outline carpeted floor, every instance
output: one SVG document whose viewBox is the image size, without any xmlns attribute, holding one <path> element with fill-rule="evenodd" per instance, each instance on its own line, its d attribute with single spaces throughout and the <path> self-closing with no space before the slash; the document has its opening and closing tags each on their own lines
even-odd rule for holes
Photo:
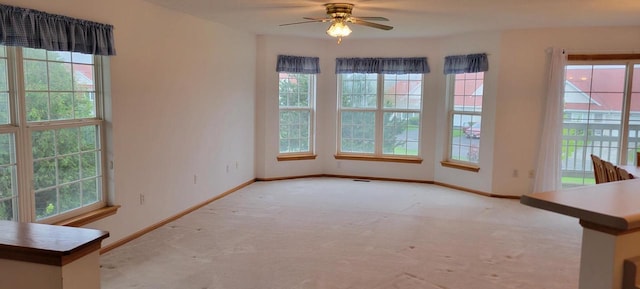
<svg viewBox="0 0 640 289">
<path fill-rule="evenodd" d="M 343 288 L 356 289 L 418 288 L 435 289 L 489 289 L 508 288 L 530 289 L 578 288 L 581 229 L 576 219 L 524 206 L 515 200 L 489 198 L 433 185 L 382 181 L 361 182 L 348 179 L 322 178 L 309 178 L 271 182 L 258 182 L 230 195 L 110 252 L 101 257 L 102 289 L 145 288 L 203 289 L 208 288 L 233 289 Z"/>
</svg>

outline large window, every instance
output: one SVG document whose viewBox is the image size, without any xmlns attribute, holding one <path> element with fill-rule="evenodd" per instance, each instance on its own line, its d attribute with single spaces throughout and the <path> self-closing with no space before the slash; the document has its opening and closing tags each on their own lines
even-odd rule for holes
<svg viewBox="0 0 640 289">
<path fill-rule="evenodd" d="M 487 53 L 445 56 L 444 72 L 447 77 L 447 100 L 449 116 L 449 124 L 448 153 L 446 159 L 442 164 L 446 166 L 477 171 L 480 160 L 480 147 L 482 132 L 482 107 L 484 92 L 484 74 L 489 68 Z"/>
<path fill-rule="evenodd" d="M 479 155 L 482 121 L 482 103 L 484 91 L 484 72 L 473 73 L 451 74 L 447 75 L 448 92 L 449 100 L 450 133 L 449 160 L 454 161 L 468 162 L 476 165 L 479 161 Z"/>
<path fill-rule="evenodd" d="M 388 74 L 366 73 L 341 73 L 339 77 L 339 154 L 360 154 L 376 156 L 402 156 L 417 157 L 419 153 L 423 81 L 423 74 Z"/>
<path fill-rule="evenodd" d="M 103 145 L 103 101 L 101 75 L 101 58 L 79 53 L 46 51 L 38 49 L 6 47 L 0 45 L 0 219 L 7 220 L 52 222 L 104 206 Z"/>
<path fill-rule="evenodd" d="M 279 73 L 279 154 L 313 154 L 315 86 L 315 74 L 290 73 Z"/>
<path fill-rule="evenodd" d="M 636 151 L 640 151 L 640 61 L 587 61 L 573 60 L 566 67 L 565 74 L 562 152 L 562 183 L 564 187 L 595 183 L 590 155 L 593 154 L 615 164 L 631 164 L 635 162 Z"/>
</svg>

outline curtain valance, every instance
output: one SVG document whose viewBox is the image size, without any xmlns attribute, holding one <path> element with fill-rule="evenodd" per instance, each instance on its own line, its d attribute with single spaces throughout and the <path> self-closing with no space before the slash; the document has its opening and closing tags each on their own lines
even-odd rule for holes
<svg viewBox="0 0 640 289">
<path fill-rule="evenodd" d="M 336 58 L 336 73 L 374 73 L 397 74 L 420 74 L 429 73 L 430 71 L 426 57 L 416 57 L 412 58 Z"/>
<path fill-rule="evenodd" d="M 298 56 L 278 55 L 277 62 L 276 71 L 279 72 L 297 73 L 310 74 L 316 74 L 320 73 L 319 57 L 306 57 Z"/>
<path fill-rule="evenodd" d="M 51 14 L 35 10 L 22 8 L 0 4 L 0 45 L 17 46 L 55 51 L 69 51 L 97 55 L 116 55 L 115 50 L 113 32 L 113 26 L 59 15 Z"/>
<path fill-rule="evenodd" d="M 480 54 L 458 55 L 445 57 L 444 74 L 453 74 L 468 73 L 483 72 L 488 71 L 489 66 L 488 62 L 487 53 L 482 53 Z"/>
</svg>

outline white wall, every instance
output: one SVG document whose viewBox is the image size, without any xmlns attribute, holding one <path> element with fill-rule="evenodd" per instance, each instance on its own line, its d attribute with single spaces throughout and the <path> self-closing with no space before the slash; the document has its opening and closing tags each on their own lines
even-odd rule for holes
<svg viewBox="0 0 640 289">
<path fill-rule="evenodd" d="M 102 245 L 114 242 L 254 178 L 255 85 L 256 39 L 255 35 L 168 10 L 139 0 L 65 0 L 51 1 L 29 0 L 7 0 L 5 4 L 40 10 L 114 25 L 117 54 L 111 58 L 111 71 L 113 144 L 114 180 L 115 197 L 111 202 L 122 206 L 117 214 L 87 226 L 108 231 L 112 234 Z M 139 194 L 145 194 L 145 205 L 140 204 Z M 231 171 L 225 172 L 228 164 Z M 197 174 L 197 184 L 193 183 Z"/>
</svg>

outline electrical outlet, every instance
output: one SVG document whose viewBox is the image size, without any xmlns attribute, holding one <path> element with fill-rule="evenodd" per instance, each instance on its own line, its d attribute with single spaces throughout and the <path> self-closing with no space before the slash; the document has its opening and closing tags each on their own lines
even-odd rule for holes
<svg viewBox="0 0 640 289">
<path fill-rule="evenodd" d="M 512 173 L 512 176 L 515 178 L 519 177 L 519 171 L 516 169 L 514 169 Z"/>
<path fill-rule="evenodd" d="M 229 168 L 230 170 L 228 163 L 226 166 L 226 172 L 229 173 Z"/>
<path fill-rule="evenodd" d="M 341 167 L 341 163 L 342 162 L 338 161 L 336 163 L 337 168 L 340 169 Z"/>
<path fill-rule="evenodd" d="M 531 179 L 535 178 L 535 170 L 530 170 L 529 173 L 529 178 L 533 178 Z"/>
<path fill-rule="evenodd" d="M 235 169 L 238 169 L 239 167 L 239 163 L 237 160 L 235 163 Z"/>
<path fill-rule="evenodd" d="M 144 205 L 145 201 L 145 198 L 144 194 L 140 194 L 139 197 L 140 205 Z"/>
<path fill-rule="evenodd" d="M 194 185 L 197 184 L 197 176 L 195 173 L 193 176 L 193 181 Z"/>
</svg>

